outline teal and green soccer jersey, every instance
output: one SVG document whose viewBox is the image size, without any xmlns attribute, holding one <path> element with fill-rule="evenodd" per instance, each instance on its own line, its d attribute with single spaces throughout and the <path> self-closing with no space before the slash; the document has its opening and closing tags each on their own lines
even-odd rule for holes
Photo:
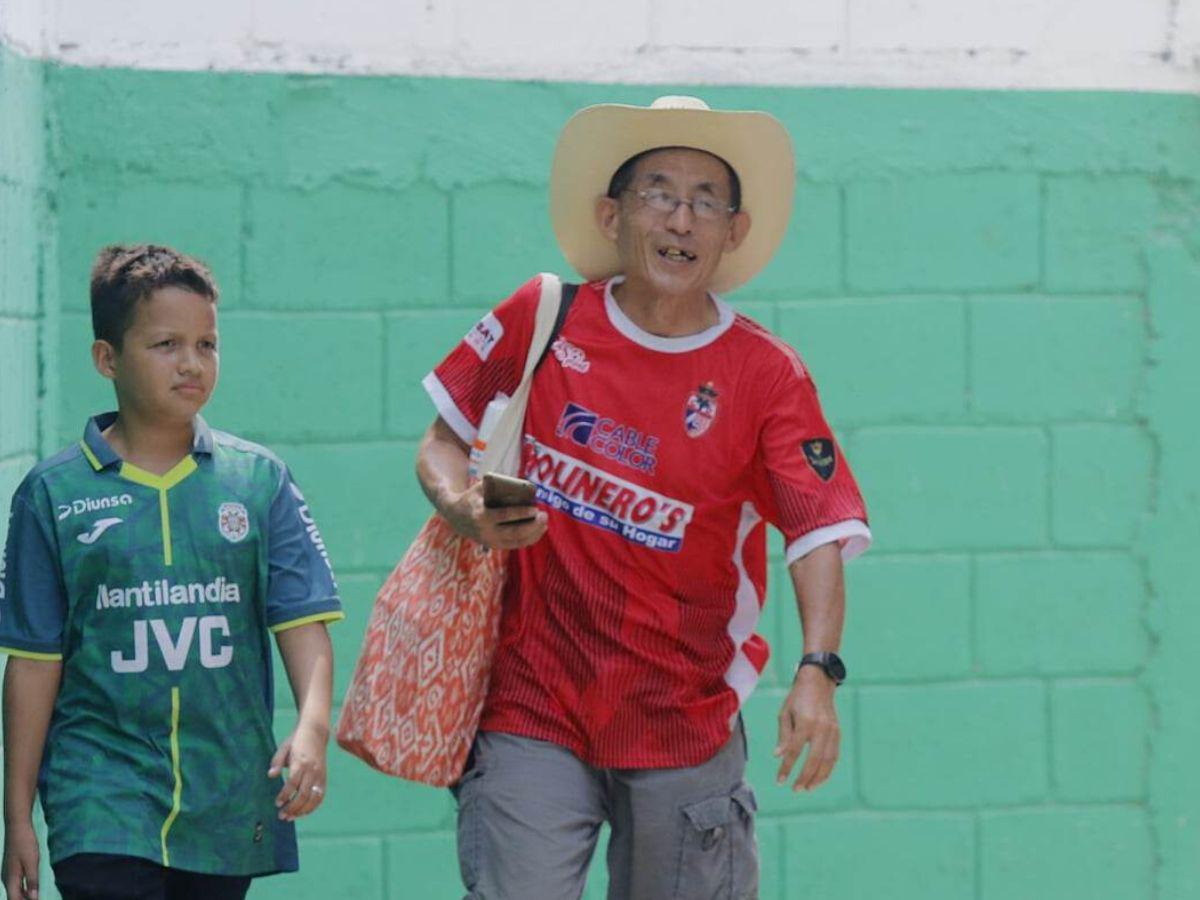
<svg viewBox="0 0 1200 900">
<path fill-rule="evenodd" d="M 0 650 L 19 656 L 62 661 L 62 676 L 39 775 L 39 791 L 49 829 L 51 862 L 82 852 L 133 855 L 194 872 L 247 876 L 298 868 L 294 826 L 278 820 L 274 801 L 283 781 L 266 777 L 273 741 L 270 632 L 343 617 L 325 548 L 307 505 L 282 462 L 263 448 L 209 428 L 197 417 L 193 452 L 160 477 L 123 462 L 101 435 L 115 414 L 90 419 L 83 441 L 35 467 L 15 493 L 0 585 Z"/>
</svg>

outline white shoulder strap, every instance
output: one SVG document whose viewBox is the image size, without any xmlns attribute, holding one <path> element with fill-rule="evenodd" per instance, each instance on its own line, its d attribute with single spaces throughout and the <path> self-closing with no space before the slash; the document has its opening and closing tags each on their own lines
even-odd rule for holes
<svg viewBox="0 0 1200 900">
<path fill-rule="evenodd" d="M 528 349 L 525 367 L 521 382 L 515 391 L 489 439 L 480 461 L 479 471 L 515 475 L 519 472 L 521 441 L 526 409 L 534 370 L 542 356 L 554 327 L 561 303 L 562 287 L 560 279 L 552 273 L 541 273 L 541 289 L 532 338 Z"/>
<path fill-rule="evenodd" d="M 562 295 L 562 285 L 558 276 L 552 273 L 541 273 L 541 289 L 533 334 L 531 339 L 521 384 L 531 381 L 534 369 L 545 350 L 559 312 Z"/>
</svg>

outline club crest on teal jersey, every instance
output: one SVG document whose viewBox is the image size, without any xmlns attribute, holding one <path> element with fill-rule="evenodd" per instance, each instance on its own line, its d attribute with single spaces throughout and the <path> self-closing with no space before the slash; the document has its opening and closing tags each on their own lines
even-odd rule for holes
<svg viewBox="0 0 1200 900">
<path fill-rule="evenodd" d="M 221 503 L 218 513 L 219 530 L 222 536 L 232 543 L 237 543 L 244 539 L 249 533 L 249 518 L 246 508 L 243 504 L 235 502 Z"/>
</svg>

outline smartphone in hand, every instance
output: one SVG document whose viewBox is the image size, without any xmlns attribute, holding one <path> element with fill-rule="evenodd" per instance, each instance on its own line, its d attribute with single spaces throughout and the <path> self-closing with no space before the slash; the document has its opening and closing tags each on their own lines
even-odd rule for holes
<svg viewBox="0 0 1200 900">
<path fill-rule="evenodd" d="M 536 486 L 527 480 L 490 472 L 483 475 L 483 500 L 486 508 L 500 508 L 520 506 L 533 506 L 536 502 Z M 532 516 L 503 523 L 505 525 L 518 525 L 533 521 Z"/>
</svg>

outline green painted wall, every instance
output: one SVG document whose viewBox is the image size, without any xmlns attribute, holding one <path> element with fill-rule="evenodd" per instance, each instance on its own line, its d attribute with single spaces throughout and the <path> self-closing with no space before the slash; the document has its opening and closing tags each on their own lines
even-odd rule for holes
<svg viewBox="0 0 1200 900">
<path fill-rule="evenodd" d="M 778 563 L 765 623 L 777 657 L 747 710 L 761 817 L 764 896 L 999 900 L 1187 898 L 1200 893 L 1200 724 L 1194 696 L 1198 577 L 1189 541 L 1199 527 L 1194 340 L 1200 309 L 1200 99 L 1165 95 L 705 88 L 713 106 L 770 108 L 796 139 L 800 174 L 793 228 L 777 261 L 734 301 L 796 344 L 810 363 L 869 500 L 877 546 L 850 570 L 851 611 L 845 648 L 854 680 L 840 693 L 845 757 L 830 784 L 798 798 L 771 784 L 774 717 L 800 644 L 794 608 Z M 223 379 L 209 419 L 280 450 L 307 490 L 342 578 L 349 620 L 336 628 L 339 687 L 346 684 L 375 588 L 428 512 L 411 475 L 415 441 L 432 414 L 417 381 L 484 309 L 538 269 L 565 270 L 546 221 L 546 177 L 555 134 L 574 108 L 607 99 L 645 102 L 666 89 L 445 80 L 176 74 L 49 67 L 45 73 L 54 227 L 7 229 L 6 263 L 57 239 L 44 308 L 62 319 L 46 355 L 50 399 L 37 408 L 4 370 L 5 453 L 23 466 L 34 450 L 75 439 L 86 415 L 110 401 L 87 361 L 86 265 L 103 241 L 171 241 L 210 260 L 222 285 Z M 451 801 L 446 793 L 393 782 L 334 750 L 328 803 L 302 827 L 303 874 L 264 881 L 252 897 L 458 897 Z M 39 307 L 17 306 L 18 327 L 34 328 Z M 49 438 L 40 445 L 27 435 L 40 420 Z M 587 896 L 603 897 L 600 874 Z"/>
<path fill-rule="evenodd" d="M 0 539 L 6 534 L 8 499 L 29 467 L 51 447 L 45 438 L 52 425 L 54 398 L 50 384 L 55 380 L 47 368 L 57 330 L 56 301 L 45 269 L 53 264 L 56 242 L 49 204 L 51 177 L 46 164 L 46 129 L 48 121 L 44 83 L 44 67 L 19 56 L 0 43 L 0 497 L 6 511 L 0 517 Z"/>
<path fill-rule="evenodd" d="M 19 57 L 0 45 L 0 272 L 0 418 L 0 492 L 7 498 L 43 447 L 40 443 L 40 340 L 47 324 L 41 285 L 41 252 L 47 229 L 43 83 L 42 66 Z"/>
</svg>

